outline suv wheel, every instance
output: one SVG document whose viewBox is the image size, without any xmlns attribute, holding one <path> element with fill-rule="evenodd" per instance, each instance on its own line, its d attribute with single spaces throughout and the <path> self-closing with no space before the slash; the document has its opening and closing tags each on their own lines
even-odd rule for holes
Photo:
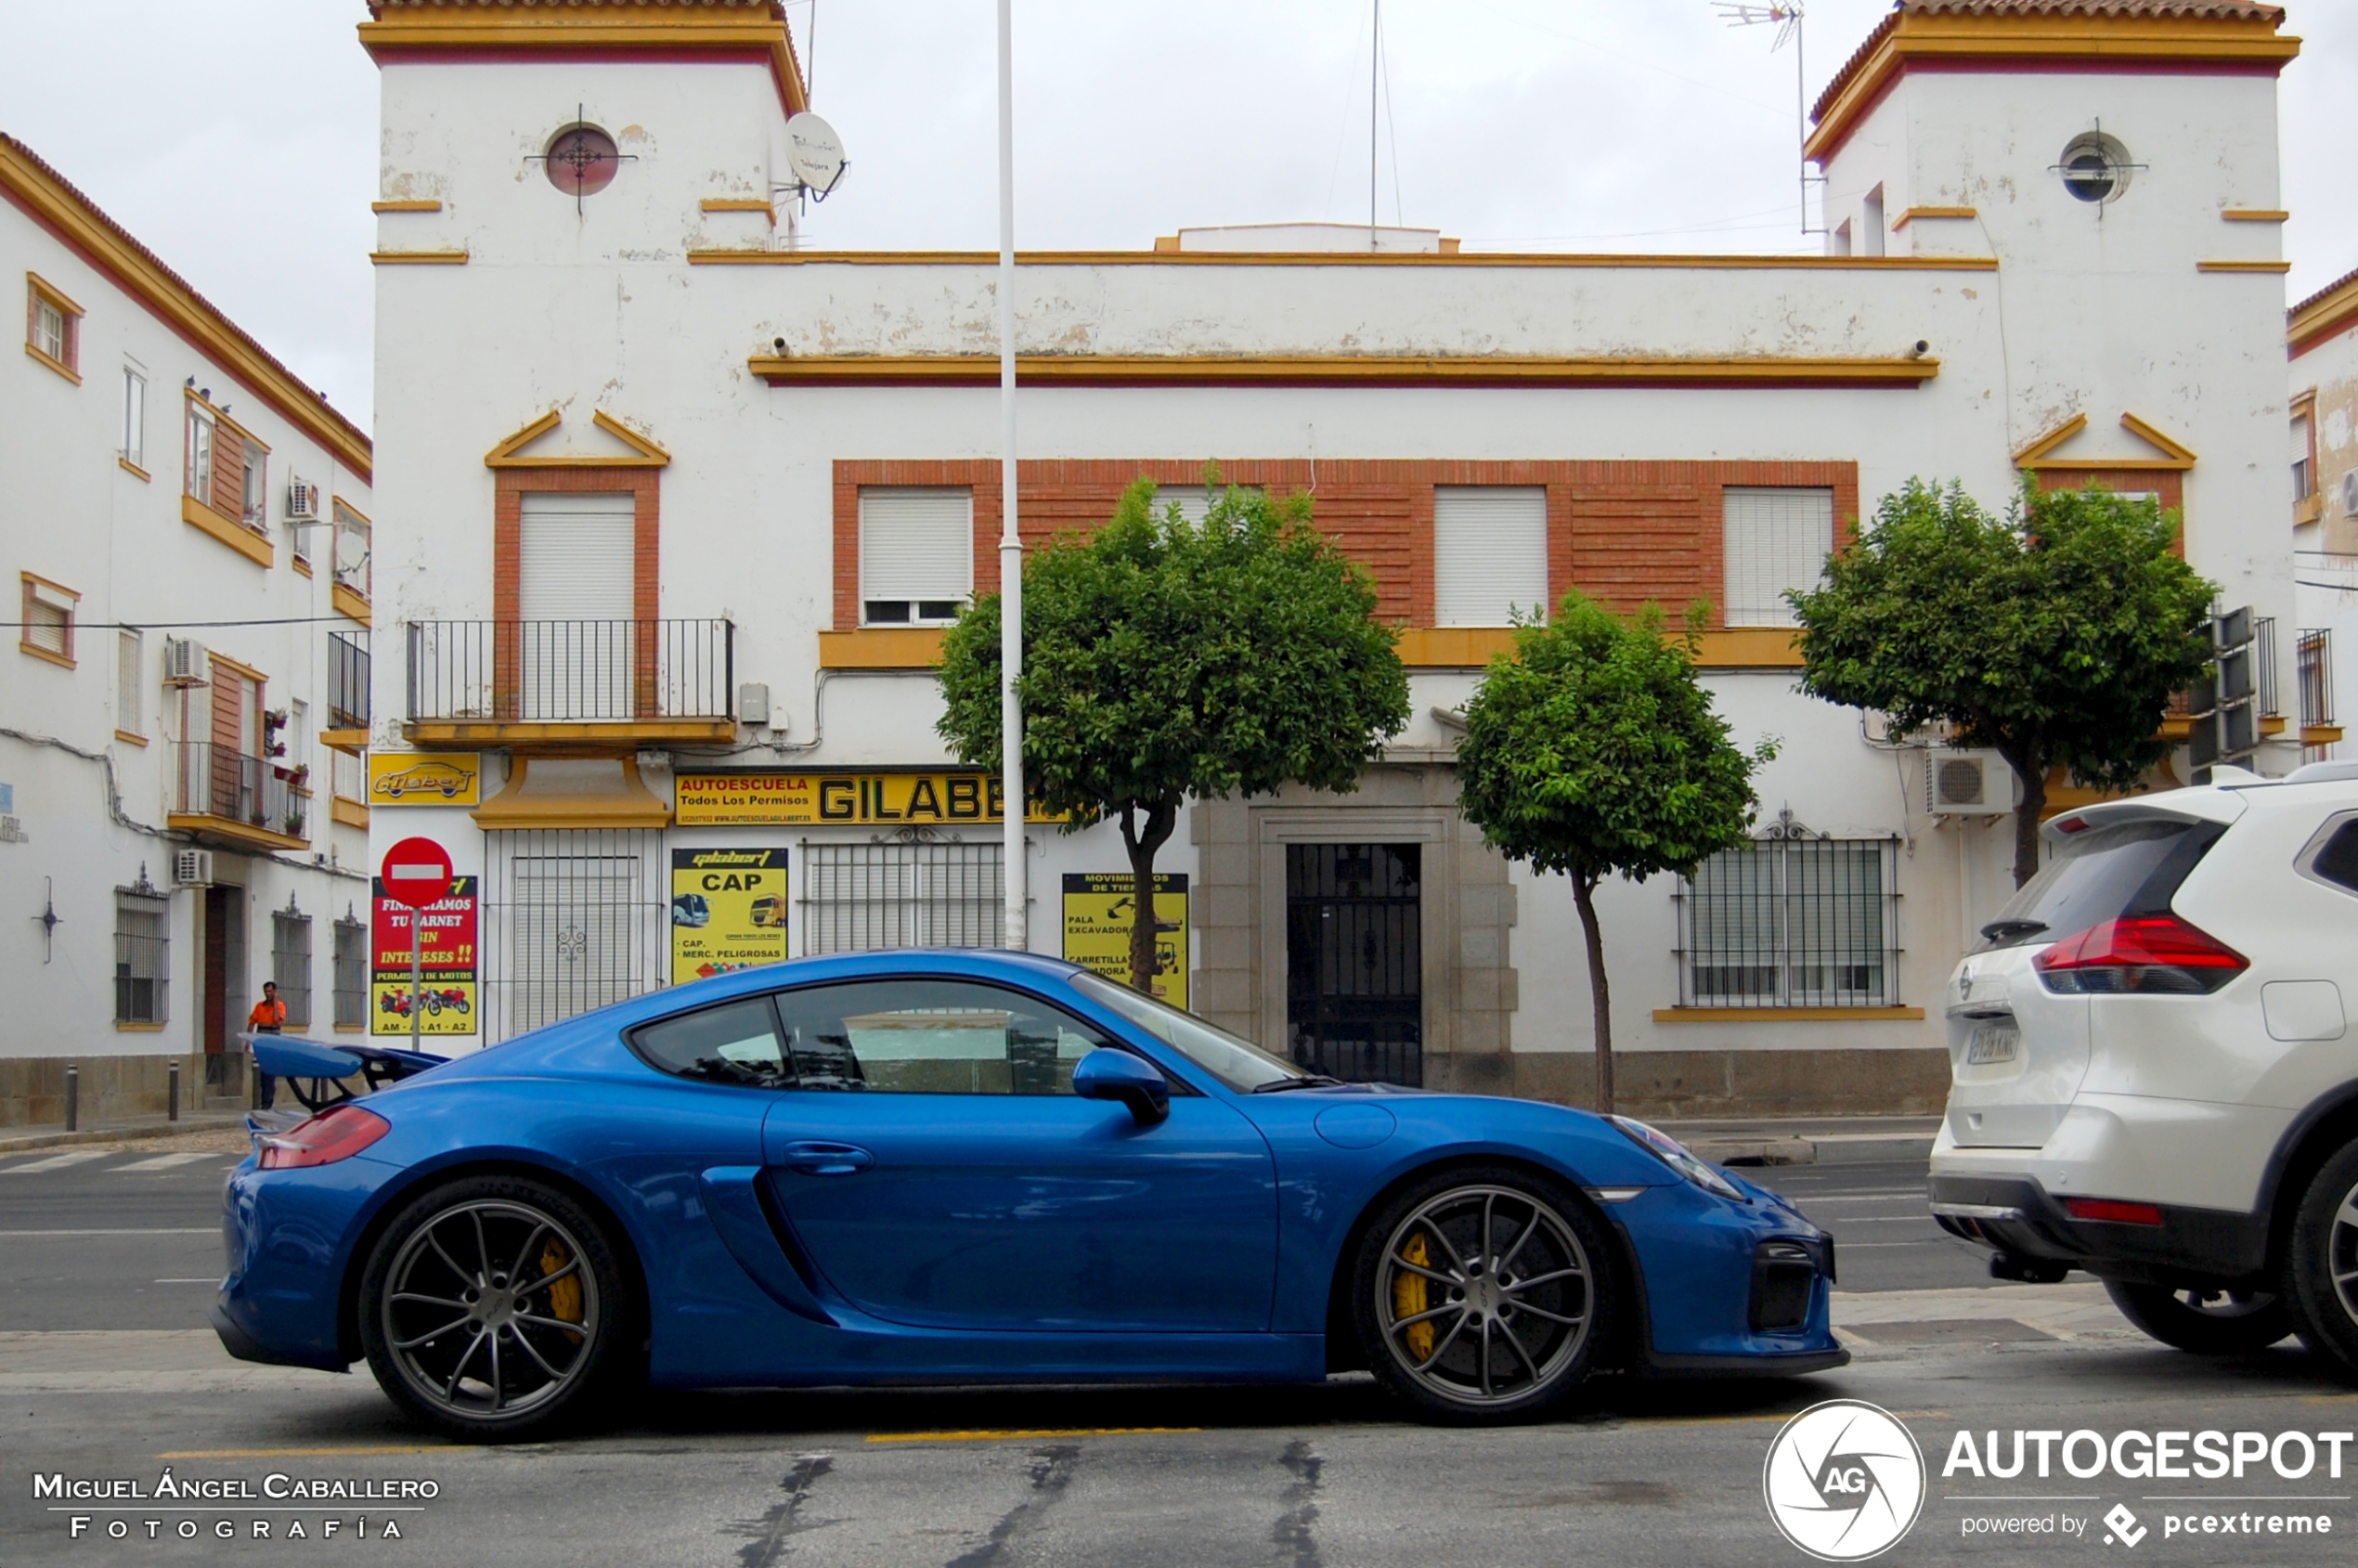
<svg viewBox="0 0 2358 1568">
<path fill-rule="evenodd" d="M 2107 1292 L 2120 1311 L 2136 1327 L 2160 1342 L 2197 1354 L 2230 1355 L 2256 1352 L 2278 1342 L 2295 1330 L 2291 1315 L 2282 1300 L 2274 1295 L 2105 1281 Z"/>
<path fill-rule="evenodd" d="M 2358 1376 L 2358 1142 L 2341 1148 L 2313 1179 L 2296 1213 L 2289 1239 L 2288 1283 L 2300 1314 L 2300 1332 L 2313 1350 L 2337 1363 L 2345 1376 Z"/>
</svg>

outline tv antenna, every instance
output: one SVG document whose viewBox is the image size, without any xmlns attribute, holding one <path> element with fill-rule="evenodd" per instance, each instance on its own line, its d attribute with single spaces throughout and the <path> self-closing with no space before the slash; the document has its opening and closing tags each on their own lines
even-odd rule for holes
<svg viewBox="0 0 2358 1568">
<path fill-rule="evenodd" d="M 1806 149 L 1808 136 L 1806 96 L 1806 71 L 1803 28 L 1806 11 L 1798 0 L 1777 0 L 1773 3 L 1748 3 L 1744 0 L 1714 0 L 1715 6 L 1730 26 L 1741 29 L 1769 24 L 1776 28 L 1771 51 L 1781 49 L 1789 40 L 1794 45 L 1796 68 L 1795 97 L 1799 159 L 1800 229 L 1804 236 L 1827 232 L 1822 227 L 1812 227 L 1809 222 L 1809 196 L 1812 184 L 1823 185 L 1823 175 L 1814 179 L 1808 173 Z"/>
</svg>

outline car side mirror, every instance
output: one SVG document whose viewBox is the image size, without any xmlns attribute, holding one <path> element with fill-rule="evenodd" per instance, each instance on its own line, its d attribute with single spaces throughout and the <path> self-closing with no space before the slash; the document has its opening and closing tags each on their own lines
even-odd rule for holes
<svg viewBox="0 0 2358 1568">
<path fill-rule="evenodd" d="M 1138 1126 L 1151 1126 L 1163 1121 L 1169 1115 L 1170 1086 L 1161 1073 L 1151 1064 L 1123 1050 L 1102 1047 L 1088 1052 L 1075 1066 L 1071 1081 L 1074 1093 L 1083 1098 L 1118 1101 L 1127 1106 Z"/>
</svg>

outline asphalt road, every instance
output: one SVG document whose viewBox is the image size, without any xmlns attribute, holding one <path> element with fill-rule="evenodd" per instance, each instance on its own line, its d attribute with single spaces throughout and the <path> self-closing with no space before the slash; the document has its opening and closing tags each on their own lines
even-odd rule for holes
<svg viewBox="0 0 2358 1568">
<path fill-rule="evenodd" d="M 2156 1346 L 2127 1328 L 2092 1285 L 1992 1286 L 1971 1253 L 1905 1213 L 1922 1166 L 1791 1168 L 1759 1173 L 1832 1225 L 1843 1252 L 1837 1325 L 1857 1356 L 1850 1367 L 1797 1380 L 1671 1384 L 1603 1378 L 1550 1420 L 1497 1431 L 1445 1431 L 1409 1424 L 1364 1376 L 1288 1390 L 1043 1390 L 652 1395 L 608 1430 L 559 1443 L 497 1449 L 450 1447 L 401 1424 L 369 1378 L 245 1367 L 226 1359 L 201 1326 L 205 1277 L 219 1267 L 212 1219 L 227 1153 L 142 1169 L 143 1151 L 47 1165 L 36 1155 L 0 1164 L 0 1562 L 369 1562 L 981 1568 L 1267 1564 L 1279 1568 L 1806 1563 L 1774 1533 L 1761 1497 L 1763 1458 L 1785 1417 L 1822 1399 L 1867 1399 L 1900 1416 L 1930 1467 L 1926 1502 L 1911 1536 L 1883 1561 L 2074 1562 L 2110 1549 L 2176 1562 L 2288 1563 L 2348 1561 L 2358 1443 L 2345 1452 L 2344 1474 L 2284 1478 L 2259 1463 L 2239 1483 L 1942 1475 L 1960 1430 L 2324 1432 L 2358 1428 L 2358 1393 L 2326 1379 L 2296 1343 L 2236 1361 L 2206 1362 Z M 124 1479 L 148 1491 L 167 1469 L 175 1478 L 263 1484 L 269 1475 L 433 1481 L 437 1496 L 397 1505 L 140 1502 L 58 1504 L 32 1497 L 35 1475 Z M 2164 1533 L 2171 1517 L 2281 1518 L 2326 1516 L 2335 1534 L 2249 1541 Z M 2106 1548 L 2104 1515 L 2118 1504 L 2137 1514 L 2135 1549 Z M 2048 1523 L 2047 1533 L 1967 1536 L 1967 1521 Z"/>
</svg>

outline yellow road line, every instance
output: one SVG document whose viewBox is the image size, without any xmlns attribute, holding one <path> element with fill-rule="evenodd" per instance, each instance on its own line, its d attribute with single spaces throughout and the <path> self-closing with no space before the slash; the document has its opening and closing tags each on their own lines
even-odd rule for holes
<svg viewBox="0 0 2358 1568">
<path fill-rule="evenodd" d="M 445 1445 L 243 1448 L 165 1452 L 158 1455 L 159 1458 L 170 1460 L 263 1458 L 362 1456 L 442 1452 L 463 1448 L 465 1445 Z"/>
<path fill-rule="evenodd" d="M 1147 1434 L 1195 1433 L 1205 1430 L 1199 1427 L 1139 1427 L 1135 1428 L 992 1430 L 868 1434 L 864 1441 L 870 1444 L 928 1442 L 998 1441 Z"/>
</svg>

